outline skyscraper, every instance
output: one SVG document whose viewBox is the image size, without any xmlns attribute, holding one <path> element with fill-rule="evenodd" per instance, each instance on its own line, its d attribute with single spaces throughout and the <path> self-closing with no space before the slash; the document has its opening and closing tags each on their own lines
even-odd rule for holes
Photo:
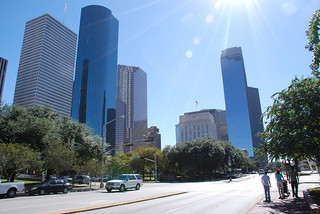
<svg viewBox="0 0 320 214">
<path fill-rule="evenodd" d="M 257 137 L 258 132 L 263 132 L 263 126 L 260 121 L 261 111 L 258 89 L 256 88 L 247 87 L 247 83 L 243 57 L 241 47 L 234 47 L 222 51 L 221 58 L 221 65 L 223 80 L 227 118 L 229 139 L 233 145 L 241 149 L 246 149 L 250 156 L 254 156 L 253 148 L 258 148 L 260 143 L 262 143 L 261 139 Z"/>
<path fill-rule="evenodd" d="M 130 142 L 139 140 L 144 139 L 148 132 L 147 125 L 147 74 L 141 69 L 139 67 L 122 65 L 118 65 L 118 73 L 117 100 L 117 117 L 120 117 L 121 115 L 125 115 L 124 120 L 117 120 L 116 137 L 116 152 L 124 151 L 120 144 L 126 142 Z M 135 149 L 140 146 L 145 144 L 141 141 L 135 143 L 132 149 Z"/>
<path fill-rule="evenodd" d="M 5 80 L 7 65 L 8 61 L 5 59 L 0 57 L 0 105 L 2 100 L 2 96 L 4 85 Z"/>
<path fill-rule="evenodd" d="M 45 14 L 27 22 L 26 25 L 22 47 L 14 97 L 14 104 L 26 107 L 38 105 L 45 106 L 49 106 L 54 110 L 64 116 L 70 116 L 71 111 L 72 89 L 77 35 L 65 26 L 48 14 Z"/>
<path fill-rule="evenodd" d="M 77 55 L 75 75 L 73 90 L 72 107 L 72 117 L 79 122 L 87 124 L 92 129 L 95 134 L 102 135 L 103 125 L 115 118 L 116 114 L 116 99 L 117 77 L 117 63 L 118 41 L 118 30 L 119 24 L 117 19 L 112 15 L 110 10 L 102 6 L 95 5 L 92 5 L 82 8 L 81 15 L 79 34 Z M 107 143 L 114 147 L 115 143 L 115 121 L 107 125 L 105 134 Z"/>
</svg>

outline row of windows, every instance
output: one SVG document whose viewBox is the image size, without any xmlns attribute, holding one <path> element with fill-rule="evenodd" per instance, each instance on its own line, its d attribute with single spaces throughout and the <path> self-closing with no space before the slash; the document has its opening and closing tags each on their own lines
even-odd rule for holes
<svg viewBox="0 0 320 214">
<path fill-rule="evenodd" d="M 193 139 L 201 138 L 210 136 L 209 135 L 209 128 L 208 124 L 201 124 L 201 127 L 199 123 L 198 125 L 189 126 L 189 129 L 187 126 L 183 127 L 182 126 L 180 131 L 181 135 L 181 142 L 190 141 Z"/>
</svg>

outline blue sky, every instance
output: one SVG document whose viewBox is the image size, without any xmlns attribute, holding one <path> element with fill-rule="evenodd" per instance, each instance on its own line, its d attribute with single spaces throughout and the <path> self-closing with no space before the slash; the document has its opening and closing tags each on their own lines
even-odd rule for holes
<svg viewBox="0 0 320 214">
<path fill-rule="evenodd" d="M 196 99 L 198 103 L 197 110 L 212 108 L 225 109 L 224 97 L 220 63 L 221 50 L 231 47 L 241 47 L 243 52 L 248 86 L 259 88 L 262 111 L 272 104 L 271 95 L 287 87 L 295 76 L 309 76 L 311 72 L 309 68 L 311 61 L 311 53 L 304 48 L 307 43 L 305 32 L 308 28 L 310 18 L 315 11 L 320 8 L 320 0 L 103 0 L 68 0 L 65 21 L 65 25 L 78 35 L 81 8 L 90 4 L 102 5 L 110 9 L 115 17 L 119 20 L 119 41 L 118 64 L 138 66 L 148 74 L 148 126 L 158 126 L 162 135 L 162 148 L 166 145 L 175 145 L 175 126 L 179 121 L 179 116 L 187 112 L 196 111 Z M 65 0 L 12 0 L 1 2 L 0 13 L 0 56 L 9 60 L 3 97 L 4 102 L 12 104 L 24 31 L 26 22 L 47 12 L 61 22 L 63 18 Z"/>
</svg>

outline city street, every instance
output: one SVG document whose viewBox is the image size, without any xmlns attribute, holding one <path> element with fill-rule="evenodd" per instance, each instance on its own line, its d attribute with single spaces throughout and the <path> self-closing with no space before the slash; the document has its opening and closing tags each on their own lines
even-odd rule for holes
<svg viewBox="0 0 320 214">
<path fill-rule="evenodd" d="M 130 190 L 123 192 L 114 191 L 110 193 L 104 190 L 100 190 L 88 192 L 73 192 L 66 194 L 55 194 L 40 196 L 22 196 L 10 199 L 5 198 L 0 200 L 0 204 L 1 208 L 0 213 L 46 213 L 95 206 L 140 199 L 146 199 L 141 202 L 92 211 L 92 213 L 129 213 L 127 212 L 136 213 L 207 213 L 245 213 L 257 202 L 261 199 L 262 195 L 261 183 L 258 175 L 251 175 L 239 180 L 235 180 L 230 183 L 226 181 L 183 183 L 145 183 L 143 187 L 138 191 Z M 177 192 L 186 193 L 152 200 L 146 200 L 151 197 Z"/>
<path fill-rule="evenodd" d="M 68 210 L 83 208 L 89 209 L 95 206 L 104 205 L 112 205 L 108 208 L 98 209 L 86 212 L 87 213 L 184 213 L 246 213 L 260 201 L 264 196 L 262 187 L 259 175 L 249 175 L 249 176 L 234 180 L 230 183 L 226 181 L 197 182 L 191 183 L 145 183 L 143 187 L 138 191 L 134 190 L 130 190 L 123 192 L 114 191 L 110 193 L 104 190 L 100 190 L 88 192 L 73 192 L 66 194 L 55 194 L 40 196 L 22 196 L 10 199 L 5 198 L 0 200 L 0 213 L 43 213 L 60 212 Z M 273 174 L 270 174 L 272 185 L 272 191 L 276 190 L 275 180 Z M 300 190 L 314 186 L 313 184 L 300 184 Z M 154 199 L 152 197 L 159 196 L 172 193 L 180 193 L 175 195 Z M 120 202 L 128 202 L 132 202 L 114 206 Z M 309 177 L 307 177 L 301 179 L 302 181 Z"/>
</svg>

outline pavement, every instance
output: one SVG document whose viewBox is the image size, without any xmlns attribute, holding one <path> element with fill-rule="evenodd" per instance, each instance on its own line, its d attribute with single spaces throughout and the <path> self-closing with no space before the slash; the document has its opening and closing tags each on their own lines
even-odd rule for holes
<svg viewBox="0 0 320 214">
<path fill-rule="evenodd" d="M 262 187 L 261 190 L 263 193 L 263 198 L 246 214 L 273 214 L 277 213 L 300 214 L 305 214 L 310 213 L 309 207 L 307 205 L 303 196 L 303 191 L 311 187 L 316 186 L 320 187 L 320 176 L 317 174 L 312 174 L 310 175 L 300 176 L 299 190 L 298 194 L 299 198 L 293 198 L 292 195 L 291 185 L 288 182 L 288 190 L 290 191 L 290 195 L 284 199 L 279 199 L 279 194 L 277 188 L 276 183 L 271 183 L 272 187 L 270 193 L 271 198 L 271 202 L 264 202 L 265 198 L 264 197 L 264 191 Z M 269 176 L 271 180 L 275 180 L 270 172 Z"/>
</svg>

